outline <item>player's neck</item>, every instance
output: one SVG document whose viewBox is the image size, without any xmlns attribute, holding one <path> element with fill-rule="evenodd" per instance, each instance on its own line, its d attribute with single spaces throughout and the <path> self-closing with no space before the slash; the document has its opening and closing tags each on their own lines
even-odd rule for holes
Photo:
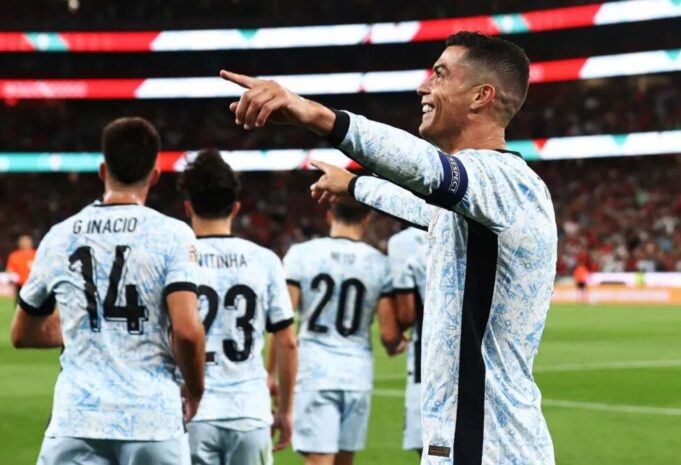
<svg viewBox="0 0 681 465">
<path fill-rule="evenodd" d="M 206 219 L 198 217 L 195 215 L 191 217 L 192 228 L 196 236 L 227 235 L 231 235 L 232 225 L 232 220 L 231 216 L 226 218 L 212 219 Z"/>
<path fill-rule="evenodd" d="M 346 238 L 358 241 L 362 239 L 364 231 L 362 226 L 342 224 L 344 223 L 332 222 L 330 230 L 330 237 L 341 238 Z"/>
<path fill-rule="evenodd" d="M 448 140 L 444 141 L 440 147 L 444 152 L 451 154 L 464 149 L 473 149 L 482 150 L 487 149 L 491 150 L 504 149 L 506 145 L 504 128 L 494 125 L 480 125 L 465 128 L 455 136 Z"/>
<path fill-rule="evenodd" d="M 125 187 L 107 184 L 104 193 L 102 203 L 105 204 L 132 204 L 143 205 L 145 204 L 148 192 L 148 187 Z"/>
</svg>

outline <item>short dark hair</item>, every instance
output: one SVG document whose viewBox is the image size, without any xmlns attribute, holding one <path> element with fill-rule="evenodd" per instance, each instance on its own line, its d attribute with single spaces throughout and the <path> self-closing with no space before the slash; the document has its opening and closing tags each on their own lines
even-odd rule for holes
<svg viewBox="0 0 681 465">
<path fill-rule="evenodd" d="M 228 217 L 231 212 L 234 202 L 238 200 L 241 190 L 241 183 L 230 165 L 224 161 L 219 151 L 211 148 L 200 151 L 195 158 L 178 177 L 178 188 L 184 192 L 190 202 L 195 213 L 200 217 L 211 219 Z"/>
<path fill-rule="evenodd" d="M 109 172 L 116 180 L 124 184 L 135 184 L 145 179 L 152 171 L 156 163 L 161 144 L 159 134 L 151 123 L 142 117 L 123 117 L 115 120 L 106 126 L 103 132 L 101 144 L 105 162 Z"/>
<path fill-rule="evenodd" d="M 479 65 L 492 72 L 499 78 L 501 84 L 505 87 L 511 101 L 504 103 L 507 122 L 518 112 L 525 100 L 529 86 L 530 62 L 524 50 L 515 44 L 503 39 L 469 31 L 461 31 L 448 37 L 445 42 L 447 47 L 452 46 L 460 46 L 467 49 L 465 60 L 475 65 Z"/>
<path fill-rule="evenodd" d="M 337 202 L 330 205 L 330 210 L 334 218 L 342 223 L 349 224 L 359 224 L 368 216 L 371 211 L 370 208 L 356 201 L 349 199 L 342 199 Z"/>
</svg>

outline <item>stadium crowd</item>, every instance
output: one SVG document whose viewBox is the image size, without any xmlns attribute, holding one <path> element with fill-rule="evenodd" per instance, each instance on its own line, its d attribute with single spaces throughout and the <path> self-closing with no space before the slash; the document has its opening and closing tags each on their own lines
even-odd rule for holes
<svg viewBox="0 0 681 465">
<path fill-rule="evenodd" d="M 259 22 L 271 21 L 280 24 L 304 24 L 310 21 L 320 22 L 365 22 L 367 17 L 374 17 L 376 21 L 397 21 L 418 18 L 437 18 L 466 15 L 517 12 L 517 3 L 510 0 L 485 1 L 484 6 L 465 2 L 422 2 L 403 5 L 397 10 L 390 0 L 351 0 L 343 3 L 330 0 L 285 2 L 277 0 L 202 0 L 189 3 L 178 0 L 159 0 L 130 3 L 109 2 L 102 0 L 10 0 L 6 6 L 7 18 L 13 18 L 16 26 L 16 18 L 30 18 L 31 24 L 41 23 L 70 25 L 88 23 L 95 27 L 122 23 L 129 27 L 153 22 L 171 24 L 175 27 L 196 27 L 197 23 L 203 25 L 212 18 L 223 27 L 227 24 L 233 26 L 257 18 Z M 527 10 L 564 6 L 558 1 L 526 0 L 522 7 Z M 590 4 L 591 0 L 572 0 L 571 5 Z"/>
<path fill-rule="evenodd" d="M 559 235 L 558 274 L 568 276 L 579 263 L 585 264 L 593 271 L 681 271 L 681 192 L 678 187 L 678 174 L 681 169 L 681 155 L 623 159 L 612 158 L 599 160 L 538 162 L 531 165 L 548 184 L 555 204 Z M 308 187 L 318 176 L 313 172 L 271 172 L 267 173 L 243 173 L 246 189 L 242 198 L 243 208 L 235 225 L 235 233 L 275 250 L 281 255 L 294 243 L 325 234 L 328 228 L 325 217 L 325 208 L 316 204 L 310 197 Z M 94 174 L 13 174 L 0 176 L 0 202 L 6 207 L 0 210 L 0 228 L 3 232 L 0 248 L 0 256 L 4 263 L 19 234 L 29 233 L 38 241 L 51 225 L 75 213 L 88 201 L 100 195 L 100 184 Z M 181 197 L 175 188 L 176 175 L 164 174 L 159 185 L 152 189 L 149 204 L 160 211 L 180 218 L 184 217 Z M 392 219 L 381 217 L 375 219 L 369 230 L 369 241 L 385 251 L 388 237 L 402 227 Z"/>
<path fill-rule="evenodd" d="M 182 102 L 183 111 L 177 112 L 178 101 L 128 101 L 103 102 L 29 101 L 0 103 L 0 151 L 98 151 L 101 131 L 108 121 L 118 116 L 138 114 L 150 120 L 162 132 L 164 150 L 189 150 L 209 146 L 230 149 L 309 148 L 321 145 L 320 139 L 296 128 L 283 127 L 276 131 L 253 131 L 246 133 L 232 123 L 224 100 L 186 100 Z M 681 74 L 664 75 L 550 84 L 533 87 L 525 105 L 508 131 L 508 140 L 677 129 L 681 128 Z M 421 117 L 418 95 L 412 94 L 356 95 L 319 99 L 332 106 L 341 107 L 416 133 Z"/>
</svg>

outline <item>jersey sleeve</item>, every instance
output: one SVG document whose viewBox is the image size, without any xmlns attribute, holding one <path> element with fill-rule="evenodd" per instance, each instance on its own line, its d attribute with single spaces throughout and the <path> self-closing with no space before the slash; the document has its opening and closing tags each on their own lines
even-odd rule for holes
<svg viewBox="0 0 681 465">
<path fill-rule="evenodd" d="M 344 111 L 338 111 L 336 115 L 336 121 L 327 139 L 349 157 L 376 174 L 412 192 L 422 196 L 429 195 L 441 183 L 443 172 L 438 150 L 428 142 L 405 131 Z"/>
<path fill-rule="evenodd" d="M 51 258 L 50 248 L 51 236 L 49 232 L 41 242 L 38 248 L 30 275 L 26 283 L 22 286 L 18 301 L 19 306 L 30 315 L 37 316 L 47 316 L 53 313 L 56 303 L 54 293 L 50 286 Z"/>
<path fill-rule="evenodd" d="M 300 249 L 296 244 L 290 247 L 283 260 L 283 264 L 286 283 L 300 287 L 302 279 L 302 270 L 300 256 Z"/>
<path fill-rule="evenodd" d="M 272 253 L 272 263 L 270 268 L 271 274 L 270 282 L 268 286 L 268 295 L 266 328 L 268 332 L 276 332 L 285 329 L 294 323 L 294 315 L 289 294 L 287 288 L 284 270 L 281 261 Z"/>
<path fill-rule="evenodd" d="M 420 229 L 427 230 L 438 208 L 428 204 L 422 199 L 408 191 L 388 181 L 370 176 L 356 176 L 351 182 L 349 188 L 350 195 L 358 201 L 382 213 L 408 223 Z"/>
<path fill-rule="evenodd" d="M 523 182 L 524 177 L 514 165 L 518 162 L 510 157 L 515 157 L 515 155 L 492 152 L 481 154 L 473 150 L 465 150 L 453 155 L 440 154 L 444 175 L 442 183 L 425 199 L 480 223 L 498 233 L 512 225 L 520 209 L 525 208 L 535 195 L 530 182 Z"/>
<path fill-rule="evenodd" d="M 404 292 L 413 291 L 417 285 L 411 260 L 414 252 L 408 250 L 398 238 L 394 237 L 388 241 L 388 256 L 391 275 L 395 292 Z"/>
<path fill-rule="evenodd" d="M 166 260 L 167 266 L 164 287 L 164 297 L 173 292 L 184 291 L 197 292 L 199 279 L 198 252 L 196 238 L 192 230 L 186 224 L 182 224 L 177 229 L 170 246 Z"/>
</svg>

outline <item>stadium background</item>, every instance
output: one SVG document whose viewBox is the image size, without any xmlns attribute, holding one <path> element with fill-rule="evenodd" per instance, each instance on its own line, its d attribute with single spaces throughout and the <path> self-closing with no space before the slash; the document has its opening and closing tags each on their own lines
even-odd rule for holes
<svg viewBox="0 0 681 465">
<path fill-rule="evenodd" d="M 420 99 L 413 90 L 441 51 L 444 37 L 460 28 L 503 34 L 525 48 L 535 66 L 527 104 L 509 128 L 508 137 L 548 184 L 555 202 L 559 235 L 559 275 L 569 278 L 576 264 L 584 263 L 594 272 L 662 272 L 671 277 L 659 291 L 678 296 L 681 253 L 681 3 L 677 0 L 637 0 L 599 4 L 561 1 L 401 2 L 382 0 L 320 1 L 232 0 L 107 2 L 98 0 L 5 0 L 0 7 L 0 260 L 0 270 L 18 235 L 27 232 L 38 241 L 51 225 L 72 214 L 101 192 L 96 174 L 101 129 L 108 121 L 123 115 L 144 115 L 158 127 L 163 140 L 163 179 L 150 196 L 150 206 L 181 218 L 181 200 L 174 187 L 176 170 L 181 168 L 184 154 L 210 145 L 225 150 L 227 159 L 244 171 L 244 208 L 235 228 L 238 233 L 283 253 L 292 244 L 327 232 L 322 209 L 308 197 L 308 186 L 317 174 L 305 170 L 309 156 L 323 156 L 342 164 L 348 161 L 327 149 L 321 140 L 295 128 L 245 132 L 235 126 L 226 108 L 235 91 L 214 77 L 222 67 L 252 75 L 325 75 L 291 81 L 293 87 L 330 106 L 348 109 L 415 133 L 420 117 Z M 633 287 L 617 284 L 617 299 L 638 302 L 600 305 L 557 303 L 552 310 L 535 369 L 560 464 L 666 464 L 679 462 L 681 425 L 681 303 L 654 305 L 640 274 Z M 50 352 L 16 352 L 9 347 L 8 330 L 13 302 L 7 297 L 0 302 L 0 452 L 0 464 L 33 464 L 49 414 L 53 382 L 58 369 L 57 354 Z M 389 360 L 377 353 L 377 378 L 368 449 L 358 457 L 358 464 L 415 463 L 414 454 L 400 451 L 404 376 L 404 359 Z M 367 239 L 383 249 L 388 236 L 402 227 L 391 219 L 375 218 Z M 357 24 L 355 28 L 270 31 L 270 27 Z M 165 35 L 159 31 L 220 29 L 223 35 Z M 300 463 L 292 453 L 277 455 L 277 463 Z M 101 31 L 141 32 L 116 37 Z M 207 81 L 188 81 L 194 77 L 213 77 Z M 572 290 L 570 279 L 558 283 Z"/>
</svg>

